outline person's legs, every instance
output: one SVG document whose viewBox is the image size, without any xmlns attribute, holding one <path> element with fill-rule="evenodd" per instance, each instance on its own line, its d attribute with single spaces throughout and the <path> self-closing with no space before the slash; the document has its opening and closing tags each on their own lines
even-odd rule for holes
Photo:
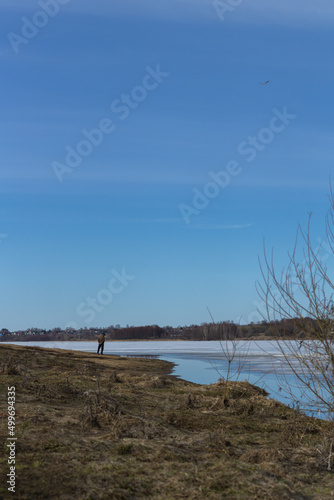
<svg viewBox="0 0 334 500">
<path fill-rule="evenodd" d="M 101 344 L 98 345 L 97 353 L 98 355 L 101 347 Z"/>
<path fill-rule="evenodd" d="M 101 354 L 103 354 L 104 347 L 104 343 L 103 343 L 100 345 L 101 349 Z"/>
</svg>

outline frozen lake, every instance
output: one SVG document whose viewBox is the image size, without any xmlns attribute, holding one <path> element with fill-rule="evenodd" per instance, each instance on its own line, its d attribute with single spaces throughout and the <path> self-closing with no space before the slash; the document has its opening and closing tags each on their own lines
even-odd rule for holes
<svg viewBox="0 0 334 500">
<path fill-rule="evenodd" d="M 284 357 L 275 341 L 236 341 L 234 344 L 230 341 L 123 341 L 105 341 L 104 355 L 116 354 L 122 356 L 157 357 L 175 364 L 173 374 L 189 381 L 201 384 L 208 384 L 217 382 L 219 378 L 229 378 L 233 380 L 246 380 L 266 390 L 270 396 L 291 406 L 293 402 L 291 395 L 285 390 L 286 383 L 288 383 L 294 394 L 301 398 L 300 391 L 292 373 L 284 361 Z M 75 341 L 71 342 L 12 342 L 13 344 L 76 350 L 88 352 L 96 352 L 98 342 L 90 341 Z M 233 345 L 236 345 L 234 359 L 229 363 L 233 350 Z"/>
</svg>

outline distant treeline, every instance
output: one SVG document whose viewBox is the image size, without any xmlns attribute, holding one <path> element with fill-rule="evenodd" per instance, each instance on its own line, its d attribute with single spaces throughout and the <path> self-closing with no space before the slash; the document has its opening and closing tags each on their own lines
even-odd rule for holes
<svg viewBox="0 0 334 500">
<path fill-rule="evenodd" d="M 170 326 L 162 327 L 155 325 L 122 328 L 118 325 L 105 328 L 96 328 L 68 329 L 55 328 L 51 330 L 44 330 L 36 328 L 31 328 L 24 331 L 19 331 L 11 332 L 6 329 L 0 330 L 0 341 L 56 341 L 95 340 L 102 333 L 106 333 L 106 340 L 222 340 L 245 339 L 267 339 L 272 338 L 278 334 L 283 338 L 306 338 L 305 333 L 301 331 L 298 320 L 290 319 L 270 323 L 266 321 L 244 325 L 240 325 L 230 321 L 226 321 L 215 323 L 204 323 L 200 325 L 193 325 L 175 328 Z M 317 324 L 315 320 L 309 319 L 309 322 L 316 330 Z"/>
</svg>

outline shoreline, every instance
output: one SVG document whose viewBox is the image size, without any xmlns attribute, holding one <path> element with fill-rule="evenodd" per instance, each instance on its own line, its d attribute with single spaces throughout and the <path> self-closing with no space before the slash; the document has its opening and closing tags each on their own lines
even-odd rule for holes
<svg viewBox="0 0 334 500">
<path fill-rule="evenodd" d="M 50 499 L 63 498 L 105 500 L 112 498 L 116 500 L 149 498 L 156 499 L 186 498 L 219 500 L 224 497 L 233 500 L 253 498 L 264 499 L 300 498 L 325 499 L 333 488 L 332 472 L 326 470 L 331 436 L 334 431 L 334 424 L 306 416 L 268 397 L 264 390 L 245 382 L 221 382 L 209 385 L 193 384 L 170 374 L 174 363 L 157 359 L 119 357 L 115 355 L 103 356 L 91 353 L 55 348 L 0 344 L 0 381 L 2 394 L 7 394 L 8 387 L 16 387 L 16 432 L 17 442 L 15 499 L 37 498 Z M 9 499 L 5 479 L 0 481 L 0 497 Z M 0 461 L 5 474 L 9 473 L 7 459 L 4 455 Z M 6 407 L 2 403 L 0 415 L 7 424 Z M 7 441 L 6 431 L 1 431 L 2 443 Z"/>
<path fill-rule="evenodd" d="M 272 338 L 260 336 L 256 337 L 247 338 L 227 339 L 200 339 L 202 340 L 194 339 L 195 340 L 187 339 L 106 339 L 105 343 L 106 342 L 201 342 L 237 342 L 260 341 L 276 342 L 279 341 L 296 341 L 300 339 L 287 337 L 288 338 Z M 17 343 L 20 342 L 55 342 L 90 342 L 97 343 L 97 338 L 95 339 L 81 339 L 59 340 L 0 340 L 0 344 L 10 344 L 13 342 Z M 305 340 L 309 340 L 306 337 Z"/>
</svg>

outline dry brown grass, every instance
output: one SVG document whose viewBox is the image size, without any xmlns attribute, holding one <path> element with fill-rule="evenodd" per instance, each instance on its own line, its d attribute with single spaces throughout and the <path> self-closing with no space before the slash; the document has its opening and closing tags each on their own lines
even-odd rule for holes
<svg viewBox="0 0 334 500">
<path fill-rule="evenodd" d="M 189 383 L 170 376 L 170 364 L 164 361 L 90 354 L 52 349 L 28 348 L 0 345 L 0 379 L 2 398 L 1 412 L 3 453 L 0 498 L 12 498 L 13 494 L 7 492 L 5 475 L 8 471 L 6 448 L 6 402 L 7 386 L 15 385 L 17 397 L 17 491 L 14 498 L 32 500 L 57 498 L 90 500 L 147 498 L 168 500 L 185 499 L 334 499 L 334 483 L 330 447 L 334 434 L 333 424 L 306 417 L 276 401 L 267 398 L 264 391 L 245 382 L 221 383 L 204 386 Z"/>
</svg>

